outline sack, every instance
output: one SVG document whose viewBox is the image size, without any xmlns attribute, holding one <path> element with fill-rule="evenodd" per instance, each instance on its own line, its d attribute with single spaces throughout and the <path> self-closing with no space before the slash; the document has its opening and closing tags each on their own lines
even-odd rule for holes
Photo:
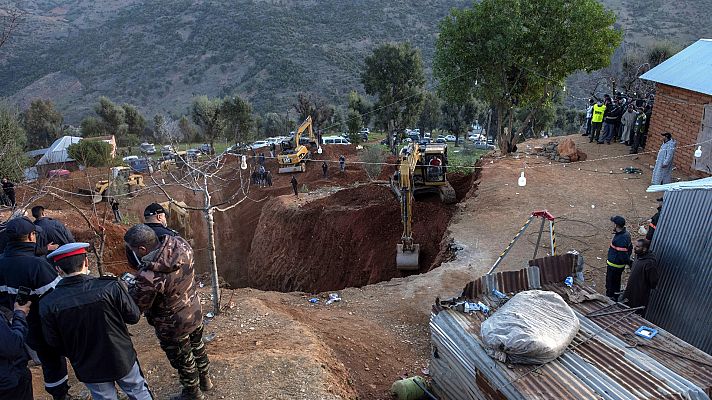
<svg viewBox="0 0 712 400">
<path fill-rule="evenodd" d="M 531 290 L 518 293 L 502 306 L 490 317 L 481 324 L 481 337 L 486 351 L 491 357 L 503 362 L 527 364 L 544 364 L 557 358 L 564 353 L 579 330 L 580 323 L 573 311 L 559 295 L 551 291 Z"/>
</svg>

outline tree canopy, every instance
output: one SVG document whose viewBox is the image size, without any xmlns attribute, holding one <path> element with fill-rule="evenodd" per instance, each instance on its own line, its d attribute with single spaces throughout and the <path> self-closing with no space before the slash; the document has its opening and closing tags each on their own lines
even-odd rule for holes
<svg viewBox="0 0 712 400">
<path fill-rule="evenodd" d="M 76 143 L 72 144 L 67 148 L 67 152 L 70 157 L 76 160 L 80 164 L 89 167 L 104 167 L 108 166 L 111 160 L 111 152 L 112 148 L 110 144 L 100 140 L 92 140 L 86 139 Z"/>
<path fill-rule="evenodd" d="M 393 44 L 380 45 L 365 59 L 365 68 L 361 78 L 367 94 L 377 96 L 378 100 L 374 107 L 377 111 L 377 120 L 390 132 L 403 132 L 406 128 L 415 124 L 419 116 L 423 106 L 425 79 L 420 51 L 407 43 Z M 388 135 L 389 140 L 393 135 Z"/>
<path fill-rule="evenodd" d="M 22 126 L 16 113 L 0 105 L 0 177 L 5 177 L 12 181 L 18 181 L 22 180 L 25 163 L 25 157 L 23 151 L 26 141 L 26 135 Z"/>
<path fill-rule="evenodd" d="M 621 41 L 622 33 L 613 27 L 615 15 L 595 0 L 483 0 L 470 8 L 453 10 L 440 24 L 440 34 L 437 40 L 434 64 L 434 73 L 447 100 L 461 102 L 472 94 L 487 101 L 497 109 L 499 146 L 505 154 L 511 150 L 514 138 L 512 133 L 513 107 L 546 100 L 548 91 L 562 86 L 565 77 L 578 70 L 590 72 L 607 66 L 612 53 Z M 508 116 L 508 135 L 504 137 L 502 120 Z"/>
<path fill-rule="evenodd" d="M 23 126 L 28 136 L 28 144 L 31 148 L 38 147 L 47 147 L 62 135 L 63 122 L 63 118 L 61 113 L 55 109 L 53 102 L 49 100 L 38 99 L 31 102 L 29 107 L 22 115 Z"/>
</svg>

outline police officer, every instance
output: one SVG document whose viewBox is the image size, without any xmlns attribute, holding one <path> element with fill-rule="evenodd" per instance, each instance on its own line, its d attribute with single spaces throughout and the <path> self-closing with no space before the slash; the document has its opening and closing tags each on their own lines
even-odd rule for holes
<svg viewBox="0 0 712 400">
<path fill-rule="evenodd" d="M 606 295 L 614 301 L 618 301 L 618 294 L 621 288 L 621 278 L 625 267 L 631 263 L 632 244 L 630 233 L 625 229 L 626 222 L 624 218 L 620 216 L 613 216 L 610 221 L 614 224 L 614 235 L 608 250 L 607 259 L 606 288 Z"/>
<path fill-rule="evenodd" d="M 45 386 L 45 390 L 56 400 L 64 400 L 73 398 L 68 393 L 69 389 L 66 359 L 55 349 L 48 345 L 43 335 L 39 311 L 39 298 L 54 288 L 61 279 L 46 259 L 36 256 L 35 251 L 37 237 L 36 226 L 28 219 L 24 217 L 19 217 L 9 221 L 5 229 L 5 233 L 9 240 L 0 259 L 0 306 L 12 308 L 20 286 L 30 288 L 30 298 L 32 305 L 27 319 L 29 330 L 27 340 L 28 346 L 36 351 L 42 364 Z"/>
<path fill-rule="evenodd" d="M 145 208 L 144 213 L 144 220 L 146 225 L 153 229 L 160 241 L 166 236 L 178 236 L 178 232 L 167 227 L 167 222 L 166 211 L 159 203 L 152 203 Z"/>
<path fill-rule="evenodd" d="M 195 284 L 193 262 L 193 250 L 187 242 L 179 236 L 165 236 L 161 241 L 151 228 L 142 223 L 129 228 L 124 237 L 127 253 L 133 255 L 133 260 L 138 262 L 138 272 L 135 283 L 130 287 L 129 292 L 141 311 L 145 313 L 148 322 L 154 326 L 157 338 L 170 363 L 178 372 L 180 382 L 183 387 L 182 392 L 173 399 L 186 400 L 204 400 L 203 392 L 212 389 L 213 385 L 209 375 L 209 361 L 203 338 L 202 311 Z"/>
<path fill-rule="evenodd" d="M 662 199 L 662 197 L 657 199 L 657 200 L 660 204 L 657 208 L 657 212 L 652 216 L 647 233 L 646 234 L 646 238 L 648 241 L 652 241 L 652 239 L 657 228 L 658 221 L 660 216 L 660 212 L 662 208 L 663 197 Z"/>
<path fill-rule="evenodd" d="M 126 324 L 136 324 L 140 317 L 140 311 L 129 295 L 126 287 L 115 277 L 95 278 L 89 275 L 87 252 L 88 243 L 74 243 L 61 246 L 47 256 L 62 278 L 53 291 L 40 300 L 40 313 L 44 335 L 47 342 L 69 358 L 76 376 L 90 391 L 94 400 L 116 399 L 115 383 L 133 400 L 151 400 L 152 396 L 142 375 Z"/>
<path fill-rule="evenodd" d="M 31 212 L 34 219 L 35 219 L 34 224 L 41 227 L 44 231 L 48 245 L 55 245 L 58 247 L 66 244 L 76 242 L 72 234 L 63 223 L 52 218 L 45 216 L 45 208 L 40 205 L 32 207 Z M 57 250 L 55 248 L 50 250 Z"/>
</svg>

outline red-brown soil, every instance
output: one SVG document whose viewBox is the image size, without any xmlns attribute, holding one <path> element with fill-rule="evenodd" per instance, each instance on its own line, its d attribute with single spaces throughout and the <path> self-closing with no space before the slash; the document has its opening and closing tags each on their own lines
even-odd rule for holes
<svg viewBox="0 0 712 400">
<path fill-rule="evenodd" d="M 395 265 L 395 250 L 402 233 L 402 224 L 400 218 L 400 205 L 387 186 L 365 185 L 338 191 L 334 194 L 302 204 L 291 196 L 277 198 L 267 202 L 257 225 L 247 266 L 247 282 L 250 287 L 272 290 L 318 292 L 341 289 L 347 287 L 357 287 L 390 279 L 401 275 Z M 441 245 L 451 214 L 450 209 L 440 204 L 439 197 L 435 196 L 416 202 L 414 212 L 414 238 L 421 246 L 421 268 L 426 271 L 435 263 L 441 250 Z"/>
</svg>

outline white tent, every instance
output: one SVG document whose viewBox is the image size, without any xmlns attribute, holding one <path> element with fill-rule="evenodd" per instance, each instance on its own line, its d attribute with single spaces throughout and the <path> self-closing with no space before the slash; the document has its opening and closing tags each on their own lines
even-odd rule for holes
<svg viewBox="0 0 712 400">
<path fill-rule="evenodd" d="M 58 139 L 49 147 L 44 155 L 40 158 L 36 164 L 37 166 L 51 164 L 68 162 L 69 161 L 75 161 L 68 156 L 67 149 L 70 145 L 75 144 L 82 140 L 82 137 L 64 136 Z"/>
</svg>

